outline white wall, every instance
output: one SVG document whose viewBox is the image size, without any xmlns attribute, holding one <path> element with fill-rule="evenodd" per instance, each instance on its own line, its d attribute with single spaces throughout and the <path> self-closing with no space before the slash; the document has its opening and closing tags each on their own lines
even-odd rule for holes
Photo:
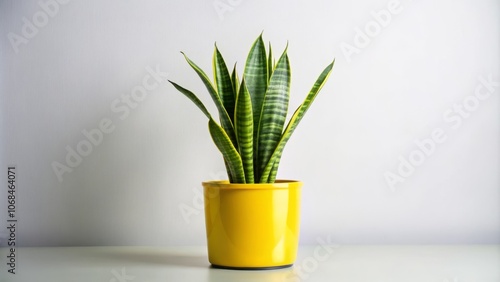
<svg viewBox="0 0 500 282">
<path fill-rule="evenodd" d="M 336 56 L 336 65 L 331 78 L 287 146 L 280 170 L 280 177 L 304 180 L 301 243 L 314 243 L 317 237 L 331 236 L 334 243 L 500 243 L 499 147 L 500 5 L 496 0 L 466 1 L 367 1 L 211 1 L 86 1 L 74 0 L 50 7 L 52 15 L 48 17 L 37 1 L 1 1 L 0 6 L 0 33 L 1 153 L 2 187 L 0 206 L 0 226 L 7 225 L 7 165 L 17 165 L 17 241 L 24 246 L 83 245 L 177 245 L 205 243 L 200 181 L 222 177 L 224 171 L 221 159 L 210 139 L 205 118 L 191 103 L 164 80 L 131 108 L 120 101 L 122 95 L 128 95 L 148 74 L 147 68 L 158 69 L 171 79 L 193 90 L 214 110 L 201 83 L 178 52 L 184 51 L 203 68 L 211 72 L 211 57 L 215 40 L 231 66 L 237 60 L 241 71 L 250 45 L 263 29 L 266 42 L 271 40 L 277 54 L 288 42 L 293 73 L 291 108 L 299 104 L 322 69 Z M 82 131 L 97 128 L 103 119 L 114 129 L 70 172 L 64 173 L 60 182 L 51 166 L 55 162 L 66 164 L 67 146 L 74 149 L 86 139 Z M 389 172 L 397 174 L 400 157 L 422 162 L 391 187 L 385 179 Z M 440 141 L 428 156 L 423 156 L 415 142 L 433 137 Z M 378 32 L 374 18 L 389 6 L 392 13 Z M 356 29 L 371 28 L 372 35 L 363 41 Z M 6 227 L 0 227 L 1 245 L 6 245 Z M 488 89 L 482 86 L 482 79 L 497 81 Z M 34 32 L 26 26 L 34 20 L 39 27 Z M 467 105 L 460 115 L 456 107 L 465 101 Z M 483 95 L 480 100 L 474 97 L 476 89 Z M 182 209 L 194 212 L 183 218 Z"/>
</svg>

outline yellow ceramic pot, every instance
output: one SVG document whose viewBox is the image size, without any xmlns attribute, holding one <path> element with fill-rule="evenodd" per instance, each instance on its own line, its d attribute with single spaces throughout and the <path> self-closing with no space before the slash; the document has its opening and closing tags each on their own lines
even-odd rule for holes
<svg viewBox="0 0 500 282">
<path fill-rule="evenodd" d="M 205 204 L 205 214 L 209 261 L 213 266 L 218 267 L 240 269 L 263 269 L 287 267 L 292 265 L 295 261 L 298 247 L 300 216 L 300 199 L 302 182 L 289 180 L 278 180 L 274 184 L 232 184 L 227 181 L 212 181 L 203 183 Z"/>
</svg>

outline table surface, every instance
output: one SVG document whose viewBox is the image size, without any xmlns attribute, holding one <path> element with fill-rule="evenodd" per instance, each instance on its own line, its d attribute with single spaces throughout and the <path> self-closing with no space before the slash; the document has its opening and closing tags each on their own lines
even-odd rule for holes
<svg viewBox="0 0 500 282">
<path fill-rule="evenodd" d="M 41 248 L 16 248 L 16 274 L 9 274 L 7 264 L 8 248 L 0 248 L 0 281 L 34 281 L 41 282 L 74 281 L 112 282 L 181 281 L 214 281 L 218 282 L 229 281 L 284 281 L 288 282 L 303 281 L 347 281 L 351 282 L 364 281 L 390 281 L 405 282 L 409 281 L 428 282 L 465 282 L 500 281 L 500 245 L 444 245 L 422 246 L 418 245 L 404 246 L 397 245 L 383 246 L 361 245 L 319 246 L 300 246 L 298 257 L 294 266 L 286 269 L 259 271 L 228 270 L 211 268 L 207 260 L 206 248 L 201 246 L 177 247 L 63 247 Z"/>
</svg>

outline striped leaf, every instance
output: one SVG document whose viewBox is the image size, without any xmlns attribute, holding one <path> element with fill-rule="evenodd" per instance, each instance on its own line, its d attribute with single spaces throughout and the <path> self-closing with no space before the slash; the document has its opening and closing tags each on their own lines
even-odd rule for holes
<svg viewBox="0 0 500 282">
<path fill-rule="evenodd" d="M 214 119 L 212 117 L 204 105 L 194 93 L 169 80 L 170 83 L 179 91 L 192 101 L 205 115 L 210 120 Z M 230 168 L 230 164 L 225 160 L 225 164 L 228 175 L 230 181 L 233 182 L 232 179 L 233 179 L 232 172 Z"/>
<path fill-rule="evenodd" d="M 319 92 L 324 85 L 331 72 L 335 62 L 335 59 L 331 64 L 326 67 L 317 79 L 309 93 L 303 103 L 297 108 L 292 117 L 288 123 L 284 132 L 275 150 L 267 164 L 260 178 L 260 183 L 273 182 L 276 175 L 276 171 L 278 167 L 274 165 L 279 162 L 284 148 L 289 139 L 299 123 L 309 108 Z M 273 175 L 273 177 L 269 177 Z"/>
<path fill-rule="evenodd" d="M 242 80 L 240 84 L 235 64 L 231 74 L 216 44 L 214 49 L 213 62 L 214 82 L 210 81 L 207 75 L 183 53 L 186 60 L 202 80 L 217 108 L 220 120 L 220 125 L 216 122 L 203 104 L 195 94 L 175 83 L 170 81 L 175 88 L 191 100 L 209 119 L 209 130 L 214 143 L 222 154 L 230 182 L 235 183 L 274 183 L 284 148 L 289 139 L 325 83 L 333 68 L 334 62 L 327 66 L 320 75 L 303 102 L 295 111 L 284 129 L 288 108 L 291 74 L 289 61 L 286 48 L 276 64 L 274 60 L 271 44 L 269 44 L 269 53 L 266 57 L 266 50 L 261 34 L 254 42 L 251 48 L 246 61 Z"/>
<path fill-rule="evenodd" d="M 206 87 L 209 93 L 217 108 L 222 127 L 227 133 L 234 146 L 237 146 L 237 143 L 234 131 L 234 128 L 231 119 L 228 114 L 223 105 L 222 101 L 210 80 L 203 70 L 200 68 L 183 53 L 182 53 L 188 63 L 199 76 Z"/>
<path fill-rule="evenodd" d="M 224 162 L 226 170 L 228 177 L 229 182 L 231 183 L 235 183 L 233 179 L 234 179 L 234 178 L 230 169 L 230 167 L 228 162 L 225 158 L 224 161 Z"/>
<path fill-rule="evenodd" d="M 251 97 L 252 103 L 254 127 L 254 140 L 257 141 L 257 134 L 265 93 L 267 88 L 268 78 L 267 60 L 264 42 L 263 42 L 262 33 L 253 44 L 247 58 L 243 76 L 246 82 L 246 85 Z M 254 152 L 257 152 L 258 143 L 255 141 L 254 148 Z"/>
<path fill-rule="evenodd" d="M 268 71 L 268 80 L 271 77 L 274 70 L 274 65 L 273 61 L 272 48 L 270 42 L 269 45 L 269 52 L 267 65 Z"/>
<path fill-rule="evenodd" d="M 233 90 L 233 93 L 235 93 L 235 95 L 240 92 L 239 91 L 240 84 L 239 83 L 239 78 L 236 69 L 236 63 L 233 68 L 233 70 L 231 74 L 231 78 Z"/>
<path fill-rule="evenodd" d="M 273 183 L 275 182 L 281 158 L 277 158 L 272 167 L 271 172 L 267 181 L 267 183 Z"/>
<path fill-rule="evenodd" d="M 177 90 L 183 94 L 188 98 L 204 113 L 206 117 L 210 119 L 212 118 L 210 114 L 204 105 L 195 94 L 188 90 L 182 87 L 174 82 L 169 80 L 169 81 Z"/>
<path fill-rule="evenodd" d="M 235 130 L 239 147 L 239 150 L 245 172 L 246 183 L 254 183 L 253 150 L 253 117 L 251 100 L 244 78 L 240 87 L 240 91 L 237 97 L 235 113 Z"/>
<path fill-rule="evenodd" d="M 241 157 L 223 128 L 218 125 L 213 119 L 209 119 L 209 130 L 213 140 L 219 150 L 222 154 L 225 161 L 230 172 L 231 180 L 235 183 L 246 183 L 245 178 L 245 174 Z"/>
<path fill-rule="evenodd" d="M 225 62 L 223 58 L 216 45 L 215 44 L 215 48 L 213 58 L 213 69 L 215 85 L 216 85 L 219 96 L 225 109 L 231 120 L 234 123 L 233 119 L 234 115 L 235 100 L 236 96 L 233 87 L 230 75 Z"/>
<path fill-rule="evenodd" d="M 269 161 L 282 135 L 288 109 L 291 76 L 291 72 L 286 48 L 279 60 L 273 73 L 269 81 L 269 85 L 265 95 L 258 133 L 258 154 L 257 159 L 259 179 L 262 172 Z"/>
</svg>

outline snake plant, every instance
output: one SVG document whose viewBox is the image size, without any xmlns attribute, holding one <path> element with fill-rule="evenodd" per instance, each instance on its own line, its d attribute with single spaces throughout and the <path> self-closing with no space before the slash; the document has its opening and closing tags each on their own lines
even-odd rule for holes
<svg viewBox="0 0 500 282">
<path fill-rule="evenodd" d="M 333 68 L 334 61 L 325 68 L 319 76 L 304 101 L 295 111 L 285 127 L 290 94 L 291 70 L 286 47 L 276 64 L 274 60 L 270 43 L 268 54 L 261 34 L 254 42 L 247 57 L 243 75 L 240 82 L 235 66 L 230 73 L 224 60 L 216 45 L 213 57 L 213 83 L 204 71 L 192 61 L 182 52 L 187 62 L 194 70 L 201 79 L 217 108 L 220 125 L 213 117 L 195 94 L 174 82 L 169 81 L 174 87 L 188 98 L 207 116 L 210 135 L 223 156 L 230 183 L 274 183 L 283 150 L 287 142 L 306 112 L 325 83 Z"/>
</svg>

